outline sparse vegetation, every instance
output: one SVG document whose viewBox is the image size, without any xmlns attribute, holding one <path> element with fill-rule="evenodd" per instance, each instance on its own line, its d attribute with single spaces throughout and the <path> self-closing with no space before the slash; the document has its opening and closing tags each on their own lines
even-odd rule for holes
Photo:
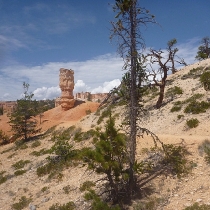
<svg viewBox="0 0 210 210">
<path fill-rule="evenodd" d="M 71 201 L 67 203 L 62 205 L 57 203 L 53 205 L 48 209 L 50 210 L 74 210 L 76 206 L 75 206 L 74 202 Z"/>
<path fill-rule="evenodd" d="M 207 148 L 210 148 L 210 140 L 206 139 L 202 142 L 202 144 L 198 146 L 198 150 L 200 155 L 202 156 L 205 152 L 206 147 Z"/>
<path fill-rule="evenodd" d="M 86 193 L 84 197 L 86 201 L 90 201 L 92 202 L 91 206 L 92 204 L 92 208 L 90 209 L 97 210 L 120 210 L 120 207 L 118 205 L 114 206 L 109 206 L 106 202 L 102 201 L 100 197 L 96 194 L 94 190 L 88 190 L 90 191 Z"/>
<path fill-rule="evenodd" d="M 13 169 L 14 167 L 16 171 L 17 170 L 22 168 L 27 164 L 31 162 L 28 160 L 23 161 L 25 160 L 23 160 L 21 160 L 17 162 L 12 165 Z"/>
<path fill-rule="evenodd" d="M 169 97 L 174 98 L 175 95 L 179 95 L 183 94 L 183 92 L 182 88 L 178 87 L 179 86 L 175 86 L 173 87 L 172 87 L 167 90 L 165 95 L 167 96 L 165 97 Z"/>
<path fill-rule="evenodd" d="M 103 120 L 104 118 L 108 118 L 111 113 L 111 107 L 108 107 L 110 108 L 106 108 L 105 111 L 104 109 L 102 113 L 100 113 L 100 117 L 98 119 L 97 124 L 100 124 Z"/>
<path fill-rule="evenodd" d="M 200 77 L 200 82 L 201 82 L 203 86 L 206 91 L 210 90 L 210 71 L 205 71 Z"/>
<path fill-rule="evenodd" d="M 134 210 L 156 210 L 158 206 L 163 200 L 163 199 L 155 197 L 150 197 L 145 201 L 141 201 L 136 204 L 135 206 L 134 204 Z"/>
<path fill-rule="evenodd" d="M 171 171 L 179 177 L 183 176 L 181 175 L 186 175 L 191 169 L 191 165 L 188 161 L 186 157 L 189 153 L 185 147 L 183 146 L 176 146 L 172 144 L 166 144 L 165 146 L 164 144 L 165 155 L 165 159 L 164 157 L 163 163 L 167 165 Z"/>
<path fill-rule="evenodd" d="M 46 186 L 42 188 L 41 191 L 42 192 L 46 192 L 49 188 L 50 187 L 46 187 Z"/>
<path fill-rule="evenodd" d="M 199 102 L 197 101 L 193 101 L 189 103 L 184 110 L 185 113 L 190 113 L 194 114 L 205 113 L 208 108 L 209 110 L 210 106 L 210 103 L 208 102 L 203 101 Z"/>
<path fill-rule="evenodd" d="M 28 147 L 27 143 L 23 140 L 19 140 L 15 141 L 15 147 L 16 145 L 15 150 L 22 149 L 27 149 Z"/>
<path fill-rule="evenodd" d="M 200 156 L 201 154 L 202 156 L 204 152 L 205 154 L 205 160 L 209 165 L 210 163 L 210 140 L 206 139 L 206 141 L 205 139 L 201 145 L 200 144 L 198 148 Z"/>
<path fill-rule="evenodd" d="M 28 206 L 29 204 L 32 200 L 31 198 L 27 198 L 26 196 L 22 196 L 19 200 L 19 202 L 15 203 L 12 205 L 12 209 L 17 210 L 21 210 Z"/>
<path fill-rule="evenodd" d="M 177 118 L 180 119 L 184 117 L 184 115 L 177 115 Z"/>
<path fill-rule="evenodd" d="M 26 170 L 18 170 L 14 172 L 14 175 L 17 176 L 21 175 L 27 172 Z"/>
<path fill-rule="evenodd" d="M 46 154 L 50 154 L 51 150 L 43 148 L 44 149 L 42 149 L 39 151 L 34 151 L 30 153 L 30 155 L 37 156 L 41 156 Z"/>
<path fill-rule="evenodd" d="M 94 185 L 96 184 L 91 181 L 87 181 L 83 183 L 80 187 L 80 191 L 90 190 L 92 186 L 93 187 L 96 186 Z"/>
<path fill-rule="evenodd" d="M 0 146 L 3 145 L 10 143 L 9 142 L 9 138 L 0 128 Z"/>
<path fill-rule="evenodd" d="M 7 181 L 7 176 L 3 176 L 4 173 L 7 173 L 5 171 L 1 171 L 0 174 L 0 185 L 5 182 Z"/>
<path fill-rule="evenodd" d="M 182 107 L 180 106 L 173 106 L 170 111 L 172 112 L 176 112 L 181 110 Z"/>
<path fill-rule="evenodd" d="M 71 190 L 71 186 L 69 185 L 68 185 L 64 187 L 63 188 L 65 194 L 69 194 Z"/>
<path fill-rule="evenodd" d="M 37 140 L 33 142 L 31 146 L 31 148 L 35 148 L 41 145 L 41 142 L 38 140 Z"/>
<path fill-rule="evenodd" d="M 203 67 L 199 67 L 191 69 L 188 73 L 182 76 L 181 79 L 183 80 L 191 78 L 194 79 L 199 78 L 203 71 Z"/>
<path fill-rule="evenodd" d="M 206 204 L 202 204 L 198 205 L 200 204 L 196 202 L 197 203 L 195 203 L 191 206 L 185 208 L 184 210 L 210 210 L 210 205 Z"/>
<path fill-rule="evenodd" d="M 91 114 L 91 110 L 89 109 L 84 112 L 86 112 L 86 116 L 87 115 Z"/>
<path fill-rule="evenodd" d="M 194 128 L 198 126 L 199 124 L 199 120 L 195 118 L 193 118 L 188 120 L 187 119 L 186 123 L 189 128 Z"/>
</svg>

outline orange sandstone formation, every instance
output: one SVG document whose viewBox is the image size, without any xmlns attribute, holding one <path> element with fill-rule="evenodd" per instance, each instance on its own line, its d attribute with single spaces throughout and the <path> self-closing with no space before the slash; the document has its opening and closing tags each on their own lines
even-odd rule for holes
<svg viewBox="0 0 210 210">
<path fill-rule="evenodd" d="M 56 100 L 56 106 L 61 105 L 62 109 L 64 110 L 68 110 L 73 107 L 74 107 L 75 100 L 73 95 L 74 83 L 74 71 L 70 69 L 70 70 L 62 68 L 60 68 L 59 83 L 59 84 L 61 91 L 61 97 Z"/>
</svg>

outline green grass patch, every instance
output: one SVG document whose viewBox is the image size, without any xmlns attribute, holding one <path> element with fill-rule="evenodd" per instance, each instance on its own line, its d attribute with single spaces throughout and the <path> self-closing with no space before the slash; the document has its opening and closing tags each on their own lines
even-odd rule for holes
<svg viewBox="0 0 210 210">
<path fill-rule="evenodd" d="M 22 168 L 27 164 L 31 162 L 28 160 L 23 161 L 25 160 L 23 160 L 21 160 L 17 162 L 12 165 L 13 169 L 14 167 L 16 171 L 17 170 Z"/>
<path fill-rule="evenodd" d="M 199 120 L 195 118 L 193 118 L 188 120 L 187 119 L 186 123 L 189 128 L 194 128 L 198 126 L 199 124 Z"/>
</svg>

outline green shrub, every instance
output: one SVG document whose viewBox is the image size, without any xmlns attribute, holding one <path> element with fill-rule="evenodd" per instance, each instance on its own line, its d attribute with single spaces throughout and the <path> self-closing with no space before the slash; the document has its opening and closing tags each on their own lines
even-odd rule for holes
<svg viewBox="0 0 210 210">
<path fill-rule="evenodd" d="M 106 109 L 101 113 L 99 118 L 98 119 L 97 124 L 100 124 L 103 120 L 105 118 L 109 117 L 111 113 L 111 108 L 107 108 L 109 109 Z"/>
<path fill-rule="evenodd" d="M 182 107 L 180 106 L 173 106 L 170 111 L 172 112 L 176 112 L 181 110 Z"/>
<path fill-rule="evenodd" d="M 94 190 L 89 190 L 89 192 L 87 192 L 84 196 L 85 200 L 88 201 L 92 201 L 92 204 L 91 202 L 92 208 L 90 209 L 95 210 L 120 210 L 120 207 L 118 205 L 114 206 L 109 206 L 106 202 L 102 201 L 100 197 L 96 194 Z"/>
<path fill-rule="evenodd" d="M 28 148 L 27 143 L 23 140 L 19 140 L 15 141 L 16 148 L 15 149 L 15 150 L 22 149 L 27 149 Z"/>
<path fill-rule="evenodd" d="M 202 142 L 202 144 L 198 146 L 198 150 L 200 155 L 202 156 L 204 154 L 205 150 L 205 148 L 210 148 L 210 140 L 206 139 Z"/>
<path fill-rule="evenodd" d="M 32 200 L 33 199 L 27 198 L 24 196 L 22 196 L 19 200 L 19 202 L 18 203 L 14 203 L 12 206 L 12 209 L 19 210 L 21 210 L 28 206 L 29 204 Z"/>
<path fill-rule="evenodd" d="M 168 144 L 164 145 L 165 156 L 163 160 L 163 163 L 167 165 L 171 170 L 174 173 L 179 177 L 188 173 L 189 173 L 190 169 L 189 162 L 188 162 L 186 157 L 189 153 L 185 147 L 183 146 L 175 146 L 171 144 Z"/>
<path fill-rule="evenodd" d="M 183 94 L 183 92 L 182 88 L 178 87 L 179 86 L 176 86 L 169 88 L 166 93 L 166 95 L 165 93 L 166 97 L 175 97 L 173 96 L 178 95 Z"/>
<path fill-rule="evenodd" d="M 78 142 L 85 140 L 87 140 L 94 137 L 96 135 L 96 131 L 92 129 L 89 130 L 85 132 L 81 132 L 81 130 L 79 130 L 79 131 L 75 133 L 74 140 Z"/>
<path fill-rule="evenodd" d="M 46 187 L 46 186 L 42 188 L 41 191 L 42 192 L 44 192 L 48 190 L 49 188 L 50 187 Z"/>
<path fill-rule="evenodd" d="M 184 79 L 182 80 L 186 79 L 191 78 L 195 79 L 199 77 L 200 77 L 201 74 L 203 70 L 203 67 L 196 67 L 198 68 L 194 68 L 189 71 L 190 72 L 186 74 L 181 77 L 181 79 Z"/>
<path fill-rule="evenodd" d="M 91 181 L 87 181 L 83 183 L 80 187 L 80 191 L 83 191 L 91 189 L 91 187 L 95 186 L 95 184 Z"/>
<path fill-rule="evenodd" d="M 191 119 L 186 121 L 187 126 L 190 128 L 194 128 L 198 126 L 199 125 L 199 121 L 195 118 L 193 118 Z"/>
<path fill-rule="evenodd" d="M 9 138 L 0 128 L 0 145 L 4 145 L 9 143 Z"/>
<path fill-rule="evenodd" d="M 89 109 L 84 112 L 86 112 L 86 116 L 87 115 L 91 114 L 91 110 Z"/>
<path fill-rule="evenodd" d="M 28 160 L 22 161 L 24 160 L 21 160 L 17 162 L 12 165 L 12 167 L 16 169 L 16 170 L 19 169 L 23 168 L 26 164 L 30 163 L 30 161 Z"/>
<path fill-rule="evenodd" d="M 37 156 L 41 156 L 46 154 L 50 154 L 51 150 L 47 149 L 43 149 L 45 148 L 41 149 L 40 151 L 34 151 L 30 153 L 30 155 Z"/>
<path fill-rule="evenodd" d="M 76 208 L 75 204 L 73 204 L 75 203 L 71 201 L 67 203 L 62 205 L 57 203 L 53 205 L 48 209 L 50 210 L 72 210 Z"/>
<path fill-rule="evenodd" d="M 178 115 L 177 118 L 180 119 L 184 117 L 184 115 Z"/>
<path fill-rule="evenodd" d="M 184 112 L 187 113 L 197 114 L 201 113 L 205 113 L 208 108 L 210 107 L 210 103 L 208 102 L 201 101 L 201 102 L 196 101 L 192 101 L 192 102 L 189 103 L 191 104 L 187 104 L 189 105 L 185 108 Z"/>
<path fill-rule="evenodd" d="M 205 154 L 205 160 L 209 165 L 210 163 L 210 141 L 206 139 L 207 140 L 203 140 L 205 141 L 200 145 L 199 146 L 198 148 L 200 156 L 201 154 L 202 156 L 204 152 Z"/>
<path fill-rule="evenodd" d="M 151 197 L 149 198 L 145 201 L 141 201 L 136 204 L 133 209 L 136 210 L 156 210 L 158 206 L 162 201 L 163 203 L 163 199 L 154 197 Z"/>
<path fill-rule="evenodd" d="M 199 205 L 197 202 L 195 203 L 191 206 L 185 208 L 184 210 L 210 210 L 210 205 L 204 204 Z"/>
<path fill-rule="evenodd" d="M 184 103 L 181 101 L 177 101 L 173 103 L 173 104 L 177 106 L 178 105 L 182 105 Z"/>
<path fill-rule="evenodd" d="M 3 175 L 5 172 L 6 171 L 1 171 L 0 174 L 0 184 L 1 184 L 7 181 L 7 176 L 3 176 Z"/>
<path fill-rule="evenodd" d="M 71 189 L 70 185 L 66 185 L 68 186 L 64 186 L 63 189 L 65 194 L 69 194 L 71 190 Z"/>
<path fill-rule="evenodd" d="M 204 87 L 204 88 L 206 91 L 210 90 L 210 71 L 205 71 L 200 77 L 200 81 Z"/>
<path fill-rule="evenodd" d="M 33 142 L 31 146 L 31 148 L 33 148 L 37 147 L 41 145 L 41 142 L 38 140 L 37 140 Z"/>
<path fill-rule="evenodd" d="M 196 94 L 195 94 L 189 98 L 182 102 L 183 103 L 189 103 L 197 100 L 198 99 L 202 98 L 204 95 L 199 93 L 198 93 Z"/>
<path fill-rule="evenodd" d="M 17 176 L 21 175 L 27 172 L 26 170 L 18 170 L 14 172 L 14 175 Z"/>
</svg>

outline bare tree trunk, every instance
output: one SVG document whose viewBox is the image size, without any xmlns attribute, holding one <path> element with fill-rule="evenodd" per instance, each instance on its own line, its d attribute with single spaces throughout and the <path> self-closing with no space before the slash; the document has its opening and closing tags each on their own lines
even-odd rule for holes
<svg viewBox="0 0 210 210">
<path fill-rule="evenodd" d="M 161 106 L 163 101 L 164 96 L 165 82 L 164 85 L 160 85 L 159 89 L 160 87 L 159 97 L 156 103 L 156 107 L 158 110 Z"/>
<path fill-rule="evenodd" d="M 128 196 L 131 198 L 133 189 L 134 187 L 134 175 L 133 168 L 135 160 L 136 144 L 136 131 L 137 111 L 137 95 L 136 90 L 137 92 L 136 83 L 136 65 L 137 59 L 136 38 L 136 11 L 135 6 L 136 8 L 136 2 L 134 1 L 131 7 L 130 12 L 131 32 L 131 45 L 130 49 L 131 57 L 131 71 L 130 92 L 130 107 L 129 111 L 130 129 L 130 136 L 129 149 L 130 155 L 129 178 Z"/>
</svg>

